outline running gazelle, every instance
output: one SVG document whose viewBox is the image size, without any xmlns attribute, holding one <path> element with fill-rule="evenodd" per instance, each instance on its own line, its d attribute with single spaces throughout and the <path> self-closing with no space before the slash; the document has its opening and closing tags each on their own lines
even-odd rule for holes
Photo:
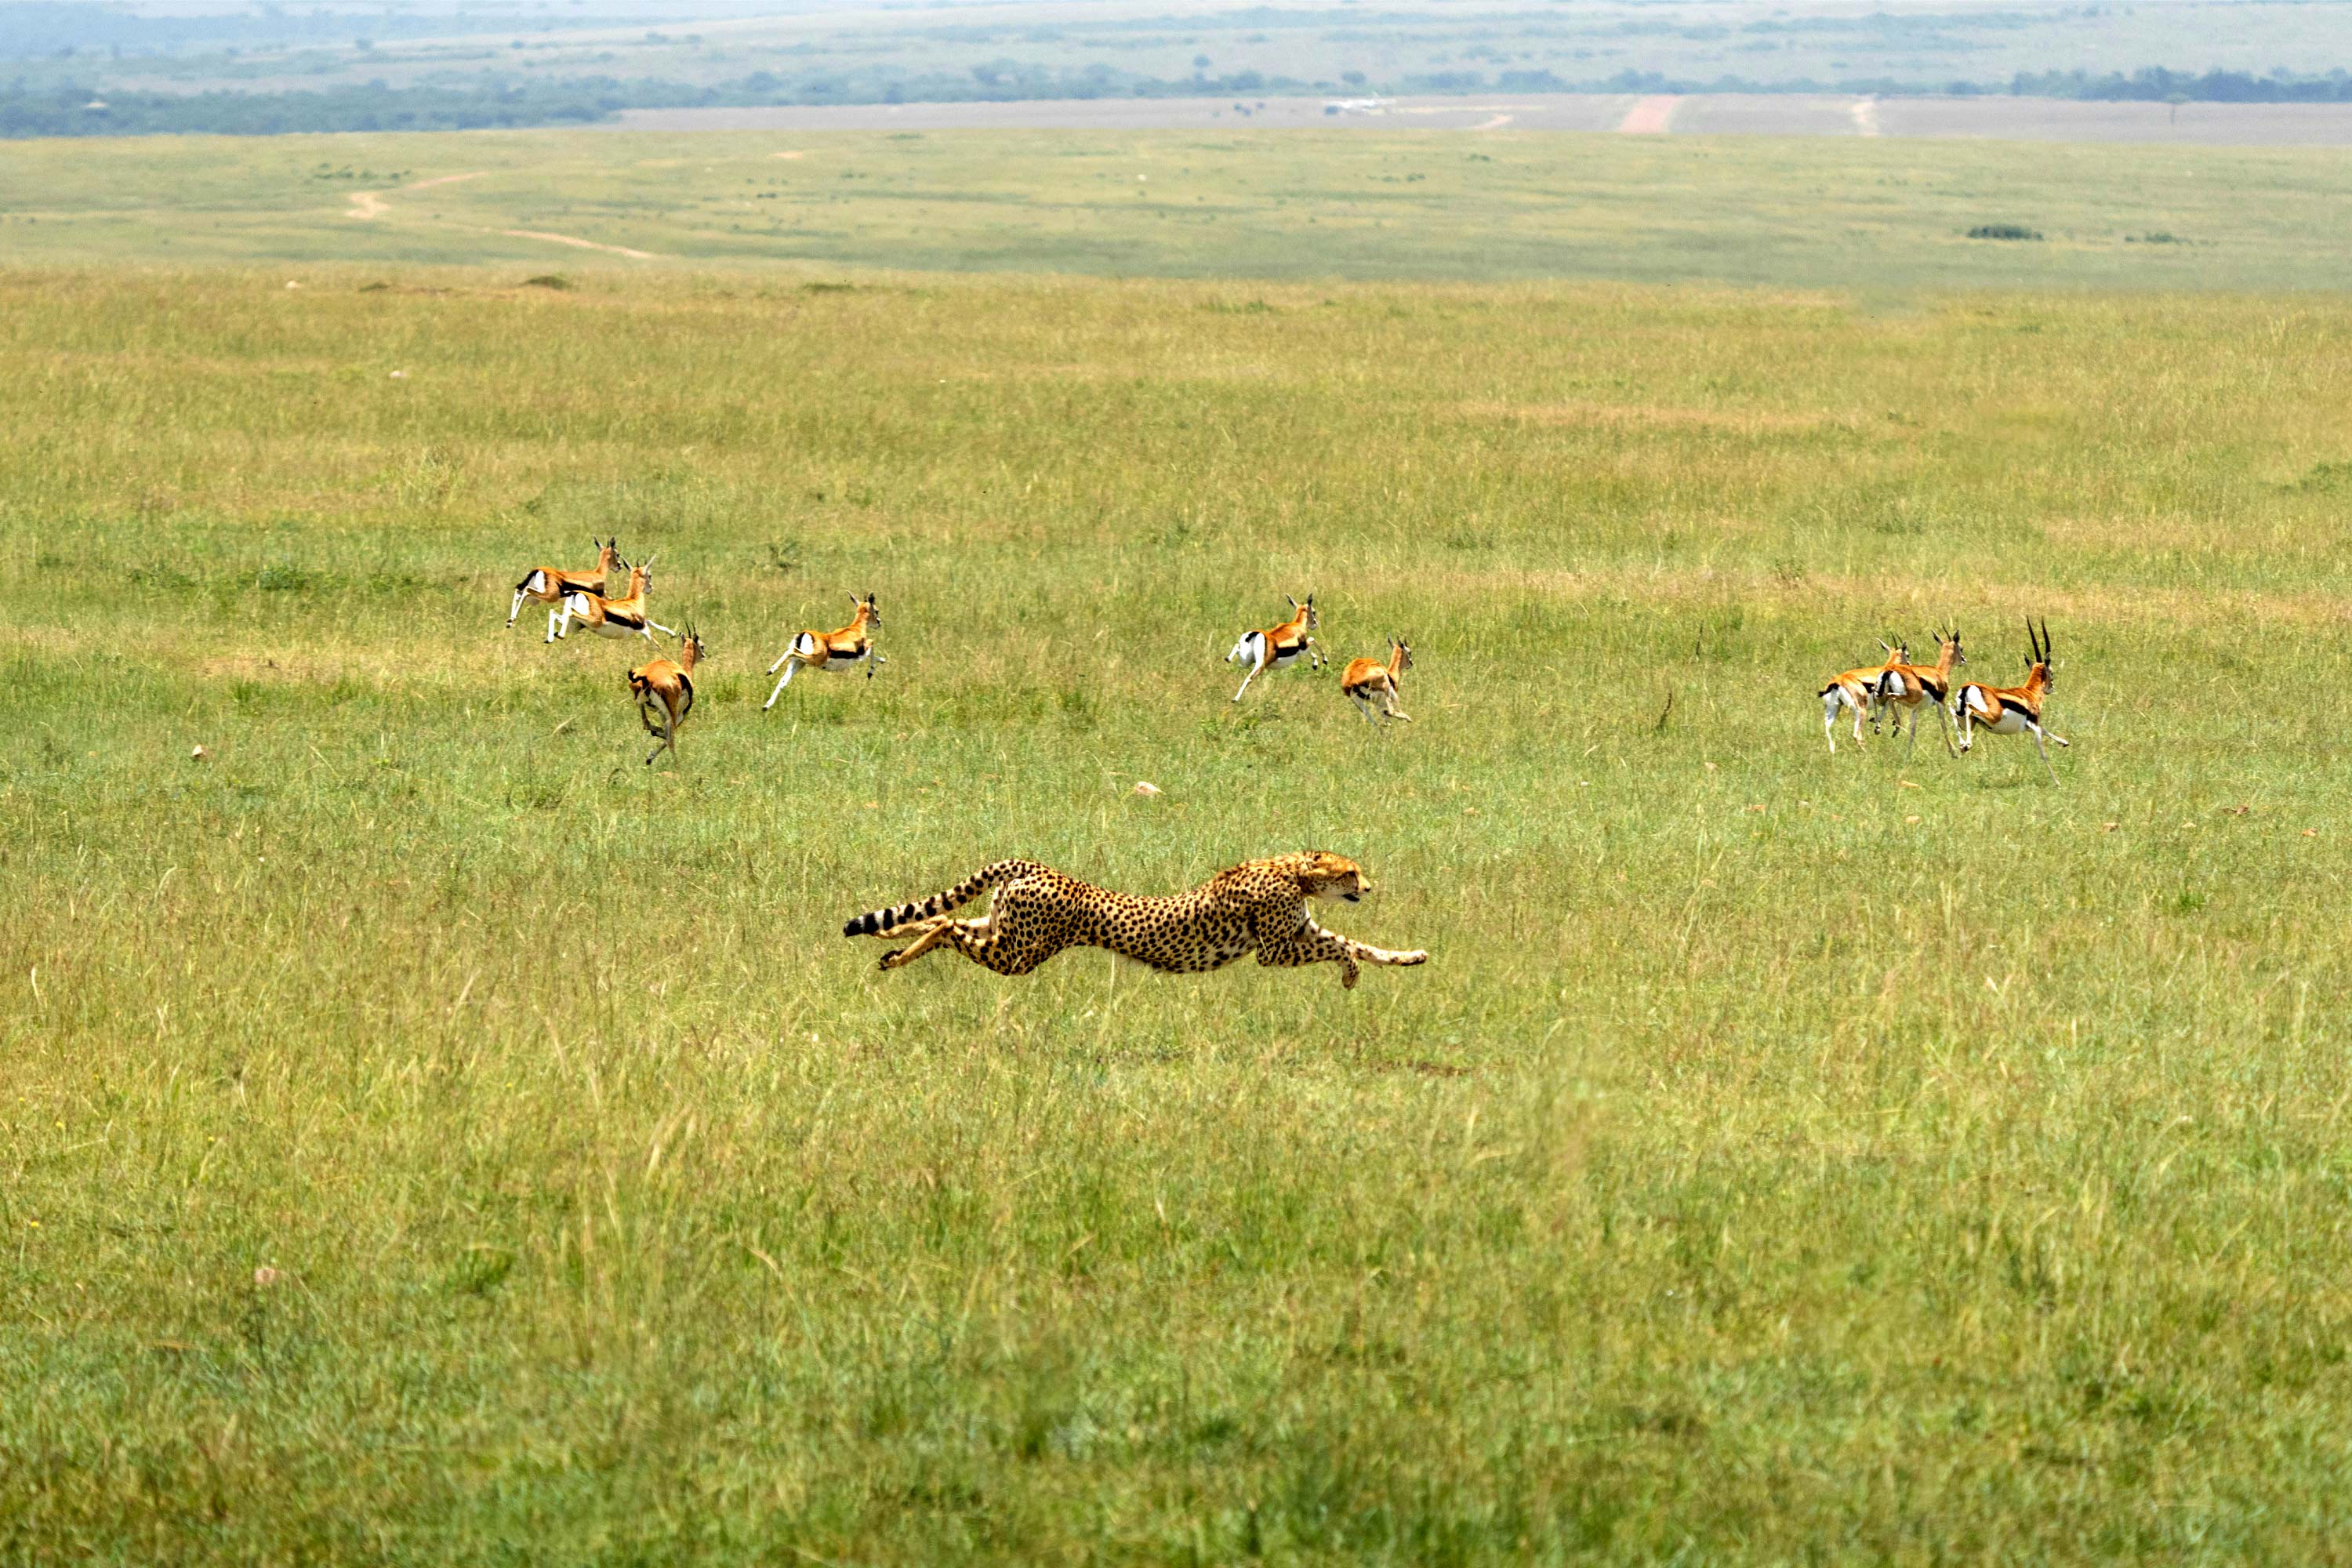
<svg viewBox="0 0 2352 1568">
<path fill-rule="evenodd" d="M 1861 727 L 1866 712 L 1874 732 L 1879 727 L 1880 682 L 1887 671 L 1902 665 L 1908 657 L 1907 644 L 1888 645 L 1881 638 L 1880 645 L 1888 656 L 1885 665 L 1874 668 L 1859 668 L 1839 672 L 1818 693 L 1824 705 L 1824 731 L 1832 753 L 1835 752 L 1833 727 L 1840 708 L 1850 708 L 1853 713 L 1853 736 L 1857 748 L 1863 744 Z"/>
<path fill-rule="evenodd" d="M 1916 744 L 1917 710 L 1921 703 L 1931 700 L 1944 727 L 1949 731 L 1955 724 L 1947 707 L 1954 667 L 1967 665 L 1959 634 L 1956 629 L 1936 633 L 1939 660 L 1932 667 L 1898 662 L 1889 665 L 1880 677 L 1876 696 L 1880 705 L 1893 708 L 1892 723 L 1901 730 L 1906 710 L 1910 719 L 1906 757 Z M 1953 749 L 1951 736 L 1946 735 L 1948 752 Z"/>
<path fill-rule="evenodd" d="M 2042 622 L 2037 642 L 2032 619 L 2027 618 L 2030 648 L 2027 680 L 2018 688 L 1998 688 L 1971 683 L 1961 688 L 1957 704 L 1960 751 L 1964 753 L 1972 748 L 1972 726 L 1999 734 L 2031 733 L 2053 784 L 2058 781 L 2048 757 L 2044 738 L 2065 748 L 2071 742 L 2045 728 L 2041 721 L 2044 700 L 2055 686 L 2046 617 Z"/>
<path fill-rule="evenodd" d="M 627 595 L 609 598 L 592 592 L 575 592 L 566 595 L 560 613 L 551 626 L 549 641 L 564 638 L 575 620 L 597 636 L 613 638 L 641 636 L 651 643 L 655 631 L 675 637 L 676 631 L 651 621 L 646 613 L 646 596 L 651 585 L 653 556 L 632 567 Z"/>
<path fill-rule="evenodd" d="M 1411 722 L 1411 718 L 1399 708 L 1399 676 L 1412 668 L 1412 652 L 1408 642 L 1391 636 L 1388 640 L 1391 650 L 1386 663 L 1364 657 L 1352 659 L 1343 670 L 1341 688 L 1368 722 L 1378 726 L 1376 716 Z"/>
<path fill-rule="evenodd" d="M 845 669 L 864 660 L 869 682 L 877 665 L 887 661 L 876 648 L 870 633 L 882 623 L 873 593 L 862 595 L 850 595 L 856 611 L 851 623 L 835 631 L 803 630 L 795 635 L 783 655 L 769 668 L 768 673 L 783 672 L 761 710 L 771 710 L 800 666 L 820 670 Z"/>
<path fill-rule="evenodd" d="M 562 599 L 572 592 L 605 593 L 614 566 L 627 570 L 630 563 L 617 554 L 617 538 L 594 541 L 598 547 L 597 564 L 591 570 L 576 572 L 548 566 L 534 567 L 516 586 L 507 627 L 510 629 L 526 600 L 549 605 L 551 638 Z"/>
<path fill-rule="evenodd" d="M 1232 700 L 1237 703 L 1256 674 L 1270 667 L 1286 667 L 1303 654 L 1310 655 L 1312 667 L 1318 668 L 1327 661 L 1319 642 L 1310 635 L 1320 625 L 1311 593 L 1304 605 L 1286 595 L 1295 613 L 1290 620 L 1275 626 L 1244 633 L 1226 657 L 1225 662 L 1246 661 L 1252 667 Z"/>
<path fill-rule="evenodd" d="M 666 748 L 675 754 L 677 729 L 690 712 L 696 697 L 692 675 L 705 653 L 704 645 L 691 620 L 686 625 L 677 658 L 659 657 L 627 673 L 627 686 L 637 702 L 642 722 L 658 742 L 645 761 L 650 766 Z"/>
</svg>

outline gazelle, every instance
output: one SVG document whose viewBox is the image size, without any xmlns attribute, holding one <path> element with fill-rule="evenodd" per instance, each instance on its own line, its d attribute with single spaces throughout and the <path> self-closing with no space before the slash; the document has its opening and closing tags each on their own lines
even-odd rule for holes
<svg viewBox="0 0 2352 1568">
<path fill-rule="evenodd" d="M 1304 654 L 1309 655 L 1314 668 L 1327 662 L 1320 645 L 1310 634 L 1319 624 L 1311 593 L 1304 605 L 1286 595 L 1295 613 L 1290 620 L 1273 627 L 1245 632 L 1224 659 L 1229 663 L 1243 659 L 1250 664 L 1250 671 L 1231 700 L 1238 702 L 1255 675 L 1270 666 L 1285 667 Z"/>
<path fill-rule="evenodd" d="M 2058 780 L 2047 755 L 2045 738 L 2065 748 L 2071 742 L 2044 728 L 2041 720 L 2045 697 L 2055 688 L 2046 617 L 2036 642 L 2032 620 L 2027 618 L 2030 649 L 2028 678 L 2020 688 L 1996 688 L 1972 683 L 1960 688 L 1957 705 L 1960 752 L 1965 753 L 1972 747 L 1972 725 L 1998 734 L 2031 733 L 2053 784 Z"/>
<path fill-rule="evenodd" d="M 605 593 L 614 565 L 617 564 L 625 571 L 630 564 L 617 554 L 616 538 L 595 542 L 598 545 L 597 563 L 592 570 L 577 572 L 545 566 L 533 568 L 516 586 L 507 627 L 510 629 L 526 600 L 549 605 L 551 631 L 564 596 L 572 592 Z"/>
<path fill-rule="evenodd" d="M 642 635 L 650 643 L 656 631 L 675 637 L 676 631 L 651 621 L 646 611 L 646 595 L 652 584 L 652 556 L 632 567 L 627 595 L 610 598 L 593 593 L 575 592 L 565 595 L 562 607 L 551 628 L 550 641 L 564 638 L 575 619 L 596 636 L 614 638 Z"/>
<path fill-rule="evenodd" d="M 1861 726 L 1866 712 L 1875 731 L 1879 725 L 1879 683 L 1887 670 L 1899 667 L 1907 659 L 1907 644 L 1898 643 L 1891 647 L 1882 639 L 1879 644 L 1889 655 L 1885 664 L 1875 668 L 1859 668 L 1840 672 L 1818 693 L 1824 705 L 1824 731 L 1832 755 L 1835 751 L 1833 726 L 1840 708 L 1851 709 L 1853 714 L 1853 736 L 1857 748 L 1863 744 Z"/>
<path fill-rule="evenodd" d="M 674 753 L 678 727 L 689 714 L 696 697 L 692 673 L 704 655 L 704 645 L 691 621 L 687 624 L 677 658 L 659 657 L 628 672 L 626 684 L 638 704 L 640 717 L 649 733 L 656 737 L 657 744 L 645 760 L 649 766 L 666 748 Z"/>
<path fill-rule="evenodd" d="M 1380 718 L 1411 721 L 1410 716 L 1399 708 L 1399 676 L 1413 667 L 1411 646 L 1401 638 L 1390 637 L 1391 654 L 1386 663 L 1365 658 L 1353 658 L 1344 668 L 1341 688 L 1368 722 L 1378 726 Z"/>
<path fill-rule="evenodd" d="M 795 635 L 784 654 L 770 666 L 767 673 L 783 672 L 761 710 L 772 709 L 798 668 L 804 666 L 818 670 L 845 669 L 864 660 L 869 682 L 877 665 L 887 661 L 876 648 L 870 633 L 882 623 L 873 594 L 850 595 L 856 611 L 850 624 L 835 631 L 803 630 Z"/>
<path fill-rule="evenodd" d="M 1931 700 L 1947 731 L 1957 728 L 1945 705 L 1948 700 L 1953 668 L 1967 663 L 1957 629 L 1936 633 L 1938 647 L 1938 662 L 1931 667 L 1897 662 L 1887 667 L 1879 679 L 1877 701 L 1894 710 L 1892 721 L 1897 729 L 1902 728 L 1906 710 L 1910 716 L 1906 757 L 1916 744 L 1917 709 L 1921 703 Z M 1948 752 L 1953 751 L 1951 735 L 1946 735 Z"/>
</svg>

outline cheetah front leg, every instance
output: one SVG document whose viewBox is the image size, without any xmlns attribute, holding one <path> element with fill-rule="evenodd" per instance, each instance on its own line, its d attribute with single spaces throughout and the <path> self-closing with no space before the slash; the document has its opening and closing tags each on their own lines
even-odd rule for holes
<svg viewBox="0 0 2352 1568">
<path fill-rule="evenodd" d="M 1266 966 L 1297 966 L 1330 961 L 1341 964 L 1343 988 L 1351 988 L 1358 983 L 1360 963 L 1408 967 L 1427 962 L 1426 951 L 1396 952 L 1370 946 L 1318 927 L 1310 917 L 1298 931 L 1279 938 L 1261 938 L 1257 951 L 1257 963 Z"/>
</svg>

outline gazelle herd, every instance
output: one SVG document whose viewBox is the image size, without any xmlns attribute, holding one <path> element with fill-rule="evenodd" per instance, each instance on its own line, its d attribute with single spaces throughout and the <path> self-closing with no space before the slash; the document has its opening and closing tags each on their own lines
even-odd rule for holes
<svg viewBox="0 0 2352 1568">
<path fill-rule="evenodd" d="M 2027 679 L 2013 689 L 1968 683 L 1953 691 L 1955 671 L 1968 663 L 1958 629 L 1937 632 L 1934 664 L 1912 664 L 1907 643 L 1879 641 L 1885 662 L 1841 671 L 1821 689 L 1825 739 L 1834 754 L 1838 719 L 1850 714 L 1853 740 L 1860 747 L 1865 718 L 1875 734 L 1885 721 L 1906 736 L 1906 756 L 1916 747 L 1921 707 L 1933 703 L 1948 752 L 1957 756 L 1970 751 L 1975 731 L 2031 735 L 2054 783 L 2045 743 L 2070 744 L 2042 723 L 2043 704 L 2054 683 L 2046 619 L 2037 630 L 2030 618 Z M 646 760 L 648 766 L 666 751 L 676 754 L 677 731 L 695 704 L 694 670 L 707 653 L 691 623 L 683 636 L 654 620 L 647 609 L 654 556 L 633 564 L 609 538 L 597 541 L 597 563 L 583 572 L 535 566 L 516 584 L 507 623 L 510 629 L 526 601 L 550 605 L 547 643 L 562 641 L 575 624 L 602 637 L 654 639 L 656 633 L 680 640 L 677 658 L 656 658 L 627 672 L 627 684 L 656 745 Z M 840 628 L 796 631 L 767 673 L 782 672 L 761 710 L 772 710 L 799 669 L 841 672 L 863 665 L 869 681 L 885 660 L 873 636 L 884 622 L 874 594 L 852 595 L 853 618 Z M 1316 633 L 1321 622 L 1312 594 L 1303 601 L 1290 597 L 1291 616 L 1284 623 L 1244 632 L 1225 658 L 1248 668 L 1232 700 L 1238 703 L 1260 674 L 1305 661 L 1318 669 L 1328 662 Z M 1400 703 L 1401 678 L 1414 666 L 1412 647 L 1404 638 L 1390 637 L 1386 658 L 1353 658 L 1341 671 L 1340 690 L 1370 725 L 1411 721 Z M 626 591 L 616 596 L 606 593 L 615 570 L 626 572 Z"/>
<path fill-rule="evenodd" d="M 1906 714 L 1910 718 L 1906 756 L 1916 744 L 1919 707 L 1932 701 L 1941 724 L 1950 731 L 1944 743 L 1956 757 L 1970 751 L 1976 728 L 2004 735 L 2030 733 L 2053 784 L 2057 776 L 2050 763 L 2045 740 L 2064 747 L 2071 743 L 2042 724 L 2043 702 L 2055 685 L 2046 618 L 2038 630 L 2029 617 L 2025 683 L 2010 689 L 1969 682 L 1951 693 L 1953 670 L 1968 663 L 1957 629 L 1937 633 L 1938 657 L 1934 666 L 1909 664 L 1906 646 L 1879 641 L 1887 661 L 1876 668 L 1860 668 L 1838 673 L 1819 693 L 1824 706 L 1824 731 L 1832 754 L 1836 750 L 1833 727 L 1842 710 L 1853 713 L 1853 739 L 1862 744 L 1861 723 L 1866 715 L 1877 733 L 1883 712 L 1892 710 L 1892 733 L 1903 731 Z"/>
</svg>

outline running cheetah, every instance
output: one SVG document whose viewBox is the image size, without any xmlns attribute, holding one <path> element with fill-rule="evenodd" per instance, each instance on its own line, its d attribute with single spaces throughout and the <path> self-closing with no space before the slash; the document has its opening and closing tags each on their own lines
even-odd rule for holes
<svg viewBox="0 0 2352 1568">
<path fill-rule="evenodd" d="M 912 944 L 882 956 L 881 969 L 898 969 L 946 942 L 988 969 L 1008 975 L 1025 974 L 1066 948 L 1097 945 L 1164 973 L 1192 973 L 1215 969 L 1254 952 L 1262 965 L 1294 966 L 1329 961 L 1340 964 L 1343 987 L 1356 985 L 1360 963 L 1413 966 L 1426 962 L 1425 951 L 1392 952 L 1359 942 L 1317 926 L 1307 911 L 1307 899 L 1334 896 L 1354 902 L 1371 888 L 1355 862 L 1327 852 L 1302 852 L 1244 863 L 1182 894 L 1139 897 L 1105 890 L 1031 860 L 1009 859 L 992 864 L 956 887 L 923 901 L 868 912 L 845 922 L 844 935 L 913 936 Z M 955 921 L 946 914 L 991 886 L 997 890 L 989 912 L 978 920 Z"/>
</svg>

